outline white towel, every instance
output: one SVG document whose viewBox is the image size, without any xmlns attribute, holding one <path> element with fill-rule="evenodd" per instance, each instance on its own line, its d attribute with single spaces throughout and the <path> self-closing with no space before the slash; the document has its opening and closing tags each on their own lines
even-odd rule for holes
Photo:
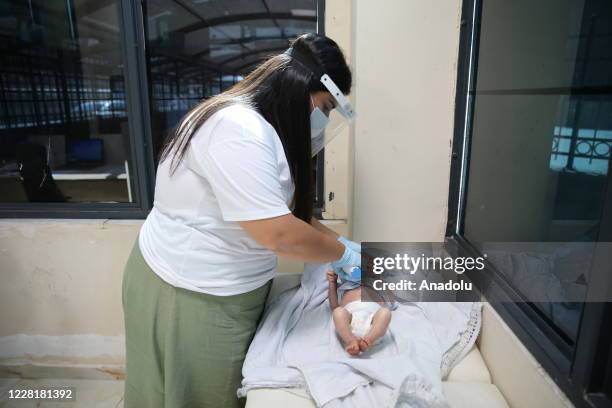
<svg viewBox="0 0 612 408">
<path fill-rule="evenodd" d="M 472 346 L 477 334 L 474 326 L 479 324 L 479 305 L 468 303 L 426 303 L 401 305 L 393 313 L 386 341 L 379 343 L 358 357 L 352 357 L 347 354 L 335 331 L 327 298 L 327 280 L 325 275 L 328 265 L 306 264 L 300 287 L 285 291 L 269 303 L 257 333 L 249 349 L 243 368 L 243 383 L 237 394 L 244 397 L 249 389 L 297 387 L 307 390 L 318 407 L 408 407 L 447 407 L 441 384 L 442 377 Z"/>
</svg>

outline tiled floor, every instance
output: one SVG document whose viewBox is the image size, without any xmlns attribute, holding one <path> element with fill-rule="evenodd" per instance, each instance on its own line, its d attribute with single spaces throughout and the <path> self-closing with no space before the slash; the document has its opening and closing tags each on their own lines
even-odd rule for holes
<svg viewBox="0 0 612 408">
<path fill-rule="evenodd" d="M 123 381 L 113 380 L 56 379 L 40 379 L 32 380 L 16 378 L 0 378 L 0 408 L 71 408 L 114 408 L 123 407 Z M 9 400 L 8 390 L 13 389 L 22 389 L 49 388 L 51 387 L 71 387 L 75 389 L 76 401 L 70 402 L 39 401 Z"/>
</svg>

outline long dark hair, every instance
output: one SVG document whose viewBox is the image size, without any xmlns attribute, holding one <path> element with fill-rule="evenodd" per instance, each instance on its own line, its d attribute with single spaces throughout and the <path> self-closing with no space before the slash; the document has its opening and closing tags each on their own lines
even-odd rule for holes
<svg viewBox="0 0 612 408">
<path fill-rule="evenodd" d="M 168 137 L 161 151 L 160 162 L 172 156 L 171 171 L 173 172 L 184 156 L 191 139 L 201 125 L 216 112 L 226 107 L 239 103 L 247 105 L 258 111 L 275 129 L 282 143 L 295 187 L 293 215 L 309 223 L 313 210 L 313 193 L 314 187 L 311 151 L 310 122 L 310 92 L 326 91 L 316 71 L 327 73 L 344 94 L 349 94 L 352 81 L 352 75 L 341 50 L 333 40 L 322 35 L 310 33 L 300 36 L 291 43 L 291 48 L 301 57 L 298 61 L 285 53 L 270 57 L 241 81 L 222 93 L 201 102 L 183 117 L 176 128 Z"/>
</svg>

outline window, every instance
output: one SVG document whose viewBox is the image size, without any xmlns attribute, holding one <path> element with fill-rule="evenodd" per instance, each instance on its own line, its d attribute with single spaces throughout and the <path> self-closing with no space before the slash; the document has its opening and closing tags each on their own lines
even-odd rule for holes
<svg viewBox="0 0 612 408">
<path fill-rule="evenodd" d="M 167 135 L 187 111 L 203 100 L 223 91 L 239 81 L 257 66 L 267 56 L 282 52 L 289 46 L 289 40 L 307 32 L 323 31 L 322 27 L 317 27 L 317 15 L 322 5 L 312 0 L 276 1 L 232 1 L 220 0 L 206 1 L 146 0 L 144 4 L 147 58 L 147 72 L 149 81 L 151 126 L 154 156 L 157 164 L 160 150 Z M 317 181 L 315 207 L 323 207 L 323 152 L 315 158 L 315 177 Z"/>
<path fill-rule="evenodd" d="M 151 207 L 154 175 L 160 148 L 166 136 L 186 112 L 201 101 L 226 89 L 244 77 L 264 58 L 287 48 L 291 39 L 306 32 L 323 31 L 317 24 L 323 8 L 323 1 L 309 0 L 278 1 L 274 0 L 250 1 L 149 0 L 138 2 L 111 0 L 96 2 L 87 0 L 33 1 L 0 1 L 1 62 L 0 67 L 0 212 L 5 216 L 77 217 L 94 218 L 142 218 Z M 323 154 L 316 159 L 317 205 L 322 207 L 322 172 Z"/>
<path fill-rule="evenodd" d="M 504 258 L 489 257 L 489 268 L 482 274 L 471 277 L 483 288 L 494 287 L 484 294 L 577 406 L 610 403 L 611 366 L 605 364 L 612 359 L 608 328 L 603 322 L 612 320 L 607 303 L 586 302 L 586 295 L 596 280 L 611 285 L 612 264 L 596 250 L 611 240 L 612 194 L 611 158 L 612 148 L 612 3 L 603 0 L 519 2 L 497 0 L 465 1 L 462 36 L 451 177 L 453 181 L 450 198 L 448 235 L 465 251 L 483 254 L 495 244 L 510 243 L 547 249 L 513 254 Z M 544 270 L 550 291 L 553 283 L 559 285 L 559 295 L 546 302 L 540 290 L 534 291 L 535 274 Z M 525 279 L 508 271 L 529 272 Z M 567 257 L 577 251 L 584 251 L 579 256 Z M 522 302 L 504 302 L 506 298 Z"/>
<path fill-rule="evenodd" d="M 130 154 L 130 132 L 125 85 L 125 59 L 122 53 L 121 34 L 118 1 L 106 1 L 103 6 L 93 7 L 84 1 L 70 2 L 16 2 L 2 1 L 2 17 L 0 21 L 1 48 L 0 82 L 0 203 L 63 203 L 68 206 L 78 203 L 136 203 L 133 159 Z"/>
</svg>

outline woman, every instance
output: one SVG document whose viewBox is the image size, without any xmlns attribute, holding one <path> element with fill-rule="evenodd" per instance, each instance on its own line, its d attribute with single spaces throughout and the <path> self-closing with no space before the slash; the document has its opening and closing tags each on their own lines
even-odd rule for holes
<svg viewBox="0 0 612 408">
<path fill-rule="evenodd" d="M 308 262 L 331 262 L 334 268 L 360 266 L 360 247 L 333 232 L 313 218 L 313 180 L 312 157 L 322 146 L 323 129 L 333 108 L 351 109 L 343 95 L 350 92 L 351 74 L 340 49 L 334 41 L 321 35 L 307 34 L 296 39 L 285 53 L 271 57 L 240 82 L 225 92 L 201 103 L 184 117 L 163 148 L 156 181 L 154 207 L 143 225 L 124 272 L 123 298 L 126 332 L 127 373 L 124 403 L 126 407 L 236 407 L 245 402 L 237 399 L 236 392 L 241 380 L 241 369 L 246 352 L 255 332 L 276 269 L 277 255 Z"/>
</svg>

